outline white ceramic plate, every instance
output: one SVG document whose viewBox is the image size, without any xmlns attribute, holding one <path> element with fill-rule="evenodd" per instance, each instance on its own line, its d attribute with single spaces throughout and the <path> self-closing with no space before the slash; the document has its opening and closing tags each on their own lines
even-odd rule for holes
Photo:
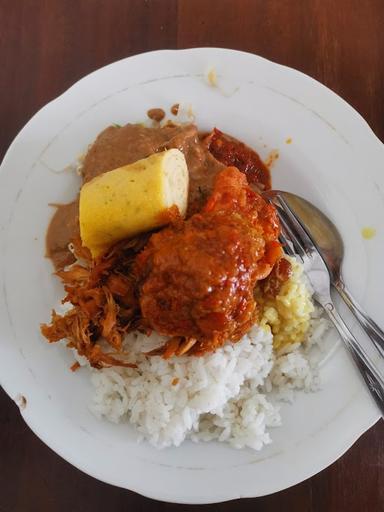
<svg viewBox="0 0 384 512">
<path fill-rule="evenodd" d="M 26 406 L 21 412 L 26 422 L 45 443 L 73 465 L 101 480 L 162 500 L 187 503 L 206 503 L 273 493 L 299 482 L 320 471 L 339 456 L 380 417 L 343 348 L 339 347 L 322 367 L 323 390 L 314 394 L 299 394 L 295 403 L 283 407 L 283 426 L 272 431 L 274 443 L 259 453 L 247 449 L 239 451 L 217 443 L 201 444 L 185 443 L 180 448 L 157 451 L 146 443 L 136 444 L 136 433 L 129 427 L 96 420 L 87 409 L 91 389 L 86 371 L 69 372 L 72 356 L 65 348 L 46 344 L 39 334 L 39 322 L 48 320 L 50 310 L 63 294 L 61 284 L 51 276 L 51 263 L 44 258 L 44 236 L 52 210 L 47 203 L 71 201 L 79 187 L 73 173 L 60 172 L 83 152 L 99 131 L 109 124 L 142 121 L 148 108 L 160 106 L 168 108 L 176 102 L 190 103 L 202 130 L 216 126 L 246 142 L 265 156 L 272 149 L 278 149 L 280 156 L 273 169 L 274 186 L 302 194 L 323 209 L 341 229 L 346 245 L 345 275 L 352 291 L 374 317 L 380 318 L 382 303 L 384 236 L 379 219 L 384 219 L 384 149 L 364 120 L 345 102 L 321 84 L 298 72 L 250 54 L 222 49 L 194 49 L 148 53 L 120 61 L 92 73 L 37 113 L 14 140 L 2 164 L 0 175 L 0 285 L 0 364 L 2 385 L 11 398 L 26 397 Z M 218 76 L 218 87 L 209 86 L 203 77 L 209 67 L 214 67 Z M 362 240 L 361 229 L 364 225 L 377 228 L 377 236 L 371 241 Z"/>
</svg>

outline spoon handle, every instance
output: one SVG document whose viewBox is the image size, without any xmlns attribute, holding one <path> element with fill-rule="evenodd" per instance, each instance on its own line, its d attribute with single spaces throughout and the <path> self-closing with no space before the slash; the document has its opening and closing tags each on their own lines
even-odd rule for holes
<svg viewBox="0 0 384 512">
<path fill-rule="evenodd" d="M 321 304 L 326 312 L 339 333 L 339 334 L 352 356 L 362 376 L 363 377 L 372 396 L 379 408 L 382 416 L 384 417 L 384 376 L 378 367 L 350 331 L 330 300 L 329 300 L 327 304 Z M 379 360 L 378 363 L 383 362 Z"/>
<path fill-rule="evenodd" d="M 341 297 L 359 322 L 361 326 L 372 341 L 379 352 L 384 358 L 384 333 L 380 327 L 374 322 L 353 297 L 347 289 L 342 281 L 333 284 L 334 285 Z"/>
</svg>

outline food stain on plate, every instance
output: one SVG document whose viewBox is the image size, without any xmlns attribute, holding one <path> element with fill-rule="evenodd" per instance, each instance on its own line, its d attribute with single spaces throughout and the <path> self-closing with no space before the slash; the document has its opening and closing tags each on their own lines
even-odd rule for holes
<svg viewBox="0 0 384 512">
<path fill-rule="evenodd" d="M 272 149 L 274 150 L 271 150 L 267 157 L 265 161 L 265 165 L 270 169 L 274 164 L 279 157 L 279 151 L 276 149 Z"/>
<path fill-rule="evenodd" d="M 292 138 L 290 137 L 288 137 L 285 141 L 286 144 L 291 144 L 292 142 Z"/>
<path fill-rule="evenodd" d="M 18 394 L 15 398 L 14 400 L 15 402 L 18 406 L 20 410 L 21 411 L 25 409 L 27 405 L 27 400 L 25 396 L 21 394 Z"/>
<path fill-rule="evenodd" d="M 374 238 L 376 235 L 376 229 L 372 227 L 368 226 L 366 226 L 361 229 L 361 233 L 362 237 L 366 240 L 370 240 Z"/>
<path fill-rule="evenodd" d="M 172 114 L 172 115 L 176 116 L 178 115 L 179 107 L 179 103 L 174 103 L 176 104 L 173 104 L 170 110 Z"/>
<path fill-rule="evenodd" d="M 210 85 L 212 87 L 217 87 L 218 85 L 217 73 L 215 68 L 213 67 L 212 67 L 208 69 L 206 75 L 206 80 L 209 86 Z"/>
<path fill-rule="evenodd" d="M 226 97 L 230 97 L 240 90 L 240 86 L 237 81 L 232 79 L 227 76 L 219 75 L 217 72 L 216 68 L 212 66 L 207 69 L 203 76 L 205 83 L 210 87 L 215 89 L 219 92 Z M 218 81 L 220 76 L 220 82 Z"/>
<path fill-rule="evenodd" d="M 147 111 L 147 116 L 152 120 L 158 123 L 160 123 L 165 117 L 165 111 L 161 108 L 152 108 Z"/>
</svg>

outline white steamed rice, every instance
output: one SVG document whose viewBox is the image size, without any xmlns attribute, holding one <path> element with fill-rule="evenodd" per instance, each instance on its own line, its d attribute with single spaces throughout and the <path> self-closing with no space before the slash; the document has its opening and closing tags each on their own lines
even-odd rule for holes
<svg viewBox="0 0 384 512">
<path fill-rule="evenodd" d="M 96 416 L 116 423 L 124 421 L 135 426 L 141 437 L 159 448 L 179 445 L 188 438 L 194 441 L 225 441 L 237 448 L 249 447 L 258 450 L 272 441 L 267 428 L 281 425 L 281 420 L 278 403 L 267 396 L 273 391 L 276 398 L 286 400 L 293 400 L 293 390 L 314 391 L 319 385 L 317 370 L 311 363 L 304 347 L 296 346 L 288 353 L 274 354 L 272 347 L 272 335 L 265 329 L 256 326 L 236 344 L 228 344 L 215 352 L 201 357 L 176 357 L 166 360 L 158 356 L 147 357 L 141 352 L 148 350 L 148 343 L 161 344 L 164 340 L 154 333 L 149 339 L 143 335 L 130 335 L 127 340 L 133 360 L 139 365 L 137 369 L 115 367 L 102 370 L 92 370 L 91 380 L 95 390 L 91 410 Z M 312 332 L 317 336 L 310 341 L 316 344 L 327 325 L 322 318 L 313 320 Z"/>
</svg>

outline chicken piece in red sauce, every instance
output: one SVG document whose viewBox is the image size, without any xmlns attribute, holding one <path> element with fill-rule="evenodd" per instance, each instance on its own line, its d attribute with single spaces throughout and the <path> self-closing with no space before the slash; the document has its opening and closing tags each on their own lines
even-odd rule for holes
<svg viewBox="0 0 384 512">
<path fill-rule="evenodd" d="M 281 247 L 278 241 L 279 225 L 275 209 L 249 187 L 245 174 L 230 166 L 217 174 L 212 193 L 203 210 L 187 220 L 179 222 L 152 235 L 146 247 L 136 258 L 135 273 L 139 283 L 139 299 L 144 325 L 162 335 L 171 337 L 166 353 L 168 357 L 178 352 L 181 345 L 185 344 L 190 348 L 189 352 L 198 355 L 214 350 L 227 340 L 238 341 L 257 320 L 257 305 L 254 298 L 255 284 L 269 275 L 275 263 L 282 256 Z"/>
</svg>

